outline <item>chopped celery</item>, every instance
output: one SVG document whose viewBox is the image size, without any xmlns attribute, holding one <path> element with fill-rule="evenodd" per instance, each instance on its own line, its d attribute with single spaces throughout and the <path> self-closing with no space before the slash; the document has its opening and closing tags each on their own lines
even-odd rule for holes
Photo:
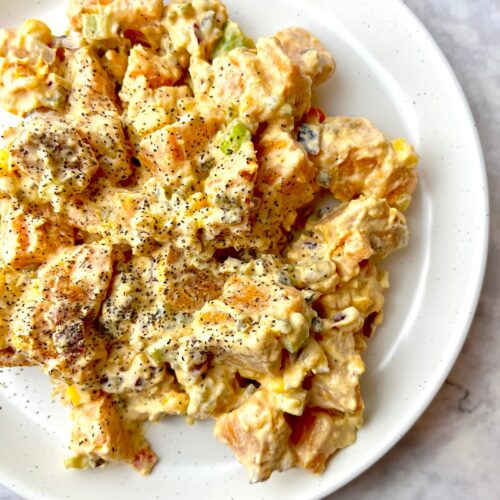
<svg viewBox="0 0 500 500">
<path fill-rule="evenodd" d="M 66 468 L 85 469 L 89 467 L 90 466 L 90 462 L 88 457 L 84 455 L 77 455 L 75 456 L 69 457 L 64 460 L 64 464 Z"/>
<path fill-rule="evenodd" d="M 324 187 L 329 188 L 331 181 L 331 177 L 329 173 L 325 171 L 319 171 L 319 172 L 316 178 L 317 181 L 320 186 Z"/>
<path fill-rule="evenodd" d="M 220 147 L 222 151 L 225 155 L 230 155 L 234 153 L 239 151 L 243 143 L 251 140 L 251 134 L 248 128 L 240 121 L 235 121 L 233 125 L 228 128 L 226 135 L 222 141 Z"/>
<path fill-rule="evenodd" d="M 66 395 L 70 401 L 74 406 L 78 406 L 81 402 L 82 401 L 80 393 L 76 385 L 73 384 L 66 387 Z"/>
<path fill-rule="evenodd" d="M 312 329 L 315 333 L 319 333 L 323 331 L 324 327 L 323 323 L 321 319 L 316 317 L 317 318 L 314 318 L 311 325 Z"/>
<path fill-rule="evenodd" d="M 254 48 L 255 46 L 253 40 L 244 34 L 238 24 L 232 21 L 227 21 L 222 38 L 218 41 L 213 50 L 212 57 L 215 58 L 229 51 L 239 47 Z"/>
<path fill-rule="evenodd" d="M 111 16 L 109 14 L 100 13 L 96 14 L 83 14 L 83 37 L 88 40 L 105 40 L 113 37 Z"/>
<path fill-rule="evenodd" d="M 300 389 L 289 391 L 284 391 L 279 393 L 275 392 L 273 394 L 275 399 L 276 405 L 281 411 L 297 416 L 302 415 L 305 406 L 307 391 Z"/>
<path fill-rule="evenodd" d="M 300 330 L 291 334 L 280 336 L 281 343 L 286 350 L 291 353 L 297 352 L 305 343 L 309 337 L 309 333 L 307 329 L 303 330 Z"/>
<path fill-rule="evenodd" d="M 281 342 L 284 348 L 291 353 L 297 352 L 305 343 L 309 337 L 310 322 L 307 321 L 301 313 L 293 313 L 289 319 L 290 324 L 292 328 L 290 332 L 280 337 Z"/>
<path fill-rule="evenodd" d="M 171 338 L 169 337 L 162 338 L 146 349 L 146 353 L 156 365 L 161 366 L 165 363 L 165 356 L 168 350 L 171 343 Z"/>
<path fill-rule="evenodd" d="M 163 364 L 163 361 L 164 349 L 157 347 L 153 346 L 153 347 L 149 349 L 146 351 L 148 355 L 156 365 L 160 365 L 159 366 Z"/>
<path fill-rule="evenodd" d="M 0 149 L 0 175 L 8 175 L 10 171 L 9 163 L 10 155 L 9 151 L 5 149 Z"/>
</svg>

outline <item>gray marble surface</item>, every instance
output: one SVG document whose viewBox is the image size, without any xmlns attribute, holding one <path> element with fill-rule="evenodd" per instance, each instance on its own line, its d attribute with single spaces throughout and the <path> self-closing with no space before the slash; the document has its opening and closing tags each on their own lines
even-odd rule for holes
<svg viewBox="0 0 500 500">
<path fill-rule="evenodd" d="M 431 405 L 409 433 L 381 460 L 370 469 L 330 498 L 337 500 L 367 500 L 385 498 L 401 500 L 466 500 L 470 499 L 487 500 L 500 499 L 500 352 L 500 195 L 500 114 L 500 0 L 405 0 L 434 36 L 453 67 L 464 89 L 472 109 L 483 146 L 488 172 L 491 197 L 491 238 L 486 276 L 477 313 L 463 351 L 443 387 Z M 0 486 L 0 500 L 14 500 L 20 498 Z"/>
</svg>

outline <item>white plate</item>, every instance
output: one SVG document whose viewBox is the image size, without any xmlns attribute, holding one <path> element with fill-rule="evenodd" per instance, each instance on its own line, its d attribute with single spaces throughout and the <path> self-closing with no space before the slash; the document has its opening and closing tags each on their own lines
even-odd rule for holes
<svg viewBox="0 0 500 500">
<path fill-rule="evenodd" d="M 124 465 L 84 472 L 64 470 L 62 462 L 65 455 L 68 429 L 66 410 L 50 400 L 50 389 L 44 375 L 35 369 L 5 370 L 0 374 L 0 481 L 27 498 L 114 499 L 174 497 L 214 499 L 233 498 L 320 498 L 356 477 L 398 441 L 426 408 L 447 375 L 463 343 L 475 309 L 484 270 L 487 241 L 487 188 L 481 151 L 471 115 L 458 83 L 434 41 L 408 9 L 398 0 L 363 1 L 359 0 L 253 0 L 249 2 L 226 0 L 231 14 L 253 36 L 270 34 L 285 26 L 300 25 L 308 28 L 324 42 L 337 59 L 337 75 L 318 92 L 318 102 L 330 113 L 366 116 L 390 136 L 407 136 L 421 155 L 419 187 L 408 214 L 411 236 L 409 248 L 394 255 L 386 262 L 393 286 L 387 295 L 385 322 L 366 353 L 368 369 L 361 382 L 366 408 L 366 421 L 356 444 L 335 456 L 322 477 L 296 470 L 274 475 L 267 483 L 249 486 L 243 469 L 224 446 L 212 438 L 210 421 L 189 427 L 180 419 L 168 419 L 152 427 L 148 433 L 162 460 L 151 476 L 143 478 Z M 54 0 L 2 0 L 0 26 L 17 25 L 23 18 L 40 16 L 61 28 L 65 4 Z"/>
</svg>

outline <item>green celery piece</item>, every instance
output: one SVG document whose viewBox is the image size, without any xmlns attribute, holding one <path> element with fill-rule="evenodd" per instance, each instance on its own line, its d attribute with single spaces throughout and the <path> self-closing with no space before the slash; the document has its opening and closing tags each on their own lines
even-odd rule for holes
<svg viewBox="0 0 500 500">
<path fill-rule="evenodd" d="M 243 143 L 251 140 L 251 134 L 248 128 L 240 121 L 236 121 L 228 130 L 224 138 L 221 143 L 220 147 L 222 151 L 225 155 L 230 155 L 234 153 L 239 151 Z"/>
<path fill-rule="evenodd" d="M 146 350 L 147 354 L 152 360 L 156 365 L 161 366 L 163 363 L 163 358 L 164 352 L 165 352 L 163 348 L 155 346 L 152 346 L 152 348 Z"/>
<path fill-rule="evenodd" d="M 83 28 L 82 32 L 85 39 L 90 40 L 105 40 L 113 37 L 111 17 L 110 14 L 99 13 L 95 14 L 83 14 Z"/>
<path fill-rule="evenodd" d="M 292 334 L 281 335 L 280 340 L 282 345 L 288 352 L 293 353 L 297 352 L 305 344 L 309 337 L 309 328 L 304 328 Z"/>
<path fill-rule="evenodd" d="M 160 339 L 146 349 L 146 353 L 156 365 L 161 366 L 165 363 L 165 355 L 168 349 L 171 344 L 171 337 L 165 337 Z"/>
<path fill-rule="evenodd" d="M 287 391 L 280 393 L 275 391 L 274 395 L 278 408 L 282 410 L 283 412 L 298 416 L 302 415 L 305 406 L 307 391 L 298 389 L 298 390 Z"/>
<path fill-rule="evenodd" d="M 237 23 L 228 20 L 224 28 L 224 32 L 222 37 L 215 46 L 212 53 L 212 57 L 215 58 L 238 47 L 253 48 L 255 47 L 253 40 L 245 35 Z"/>
<path fill-rule="evenodd" d="M 87 456 L 83 455 L 79 455 L 75 456 L 69 457 L 64 460 L 64 464 L 66 468 L 83 469 L 85 469 L 89 467 L 89 460 Z"/>
</svg>

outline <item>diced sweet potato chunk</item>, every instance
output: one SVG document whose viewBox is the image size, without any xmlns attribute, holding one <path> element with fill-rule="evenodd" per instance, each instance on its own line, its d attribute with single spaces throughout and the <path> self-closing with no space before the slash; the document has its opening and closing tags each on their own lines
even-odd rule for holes
<svg viewBox="0 0 500 500">
<path fill-rule="evenodd" d="M 99 62 L 95 53 L 91 48 L 85 47 L 74 52 L 70 59 L 68 70 L 72 85 L 68 101 L 69 107 L 67 117 L 93 149 L 101 169 L 111 181 L 121 181 L 129 177 L 131 170 L 121 119 L 115 100 L 114 86 Z"/>
<path fill-rule="evenodd" d="M 0 256 L 3 262 L 17 269 L 26 266 L 41 264 L 52 254 L 61 247 L 72 245 L 74 241 L 72 229 L 68 226 L 55 214 L 51 212 L 50 207 L 29 210 L 3 199 L 4 203 L 0 203 L 0 239 L 2 243 L 0 250 Z"/>
<path fill-rule="evenodd" d="M 140 143 L 139 159 L 152 173 L 160 178 L 169 186 L 175 188 L 186 182 L 194 182 L 194 165 L 198 156 L 202 154 L 218 127 L 218 122 L 211 119 L 206 119 L 197 114 L 189 113 L 180 117 L 179 120 L 156 131 L 145 137 Z"/>
<path fill-rule="evenodd" d="M 348 201 L 359 195 L 371 196 L 387 199 L 389 204 L 404 211 L 410 203 L 412 193 L 416 186 L 417 180 L 416 166 L 418 162 L 418 158 L 412 147 L 402 139 L 397 139 L 391 142 L 365 118 L 341 117 L 327 118 L 320 126 L 321 134 L 319 154 L 310 156 L 319 169 L 318 181 L 330 190 L 338 198 L 343 201 Z"/>
<path fill-rule="evenodd" d="M 68 465 L 82 468 L 98 466 L 107 461 L 117 461 L 129 463 L 143 474 L 149 473 L 157 462 L 157 458 L 148 445 L 141 433 L 130 433 L 114 404 L 111 397 L 103 394 L 95 400 L 78 405 L 72 409 L 72 416 L 74 424 L 71 436 L 70 446 L 75 456 L 67 461 Z"/>
<path fill-rule="evenodd" d="M 306 30 L 298 27 L 284 29 L 274 35 L 281 43 L 285 52 L 299 65 L 303 73 L 311 77 L 314 85 L 318 85 L 328 79 L 334 71 L 336 66 L 335 61 L 331 55 L 316 37 Z"/>
<path fill-rule="evenodd" d="M 318 343 L 327 356 L 330 369 L 329 373 L 316 374 L 312 378 L 311 383 L 309 405 L 346 412 L 352 412 L 358 409 L 359 403 L 359 379 L 365 368 L 363 361 L 356 349 L 355 339 L 352 333 L 342 331 L 335 328 L 322 334 L 322 339 Z"/>
<path fill-rule="evenodd" d="M 284 417 L 282 412 L 273 407 L 273 402 L 271 397 L 263 391 L 256 391 L 243 405 L 229 413 L 217 418 L 216 425 L 214 431 L 215 436 L 231 448 L 240 462 L 246 467 L 249 474 L 250 482 L 262 481 L 268 478 L 273 471 L 283 471 L 293 466 L 294 460 L 288 445 L 288 441 L 291 431 Z"/>
<path fill-rule="evenodd" d="M 167 86 L 154 89 L 149 89 L 144 81 L 144 85 L 138 86 L 130 100 L 126 111 L 124 115 L 124 121 L 132 138 L 137 143 L 133 145 L 137 148 L 141 139 L 159 129 L 174 122 L 181 114 L 178 106 L 191 100 L 189 88 L 186 86 L 181 86 L 171 87 Z"/>
<path fill-rule="evenodd" d="M 12 320 L 13 342 L 15 347 L 21 349 L 31 358 L 43 364 L 55 366 L 51 360 L 59 359 L 64 370 L 68 369 L 71 374 L 73 364 L 84 364 L 103 354 L 100 336 L 93 330 L 89 323 L 96 317 L 109 285 L 112 273 L 112 248 L 106 245 L 97 243 L 64 248 L 64 250 L 50 259 L 38 272 L 38 277 L 24 292 L 22 300 L 14 311 Z"/>
<path fill-rule="evenodd" d="M 362 197 L 347 203 L 340 205 L 329 214 L 318 220 L 310 221 L 307 225 L 308 233 L 302 235 L 290 247 L 287 254 L 288 259 L 295 266 L 294 271 L 297 284 L 309 287 L 322 292 L 333 292 L 339 282 L 347 282 L 359 273 L 361 263 L 375 255 L 383 258 L 392 251 L 406 246 L 408 239 L 408 231 L 403 214 L 396 209 L 390 207 L 384 199 Z"/>
<path fill-rule="evenodd" d="M 164 86 L 171 86 L 175 84 L 183 74 L 183 68 L 177 57 L 171 53 L 167 53 L 162 55 L 156 53 L 143 46 L 138 44 L 133 47 L 130 52 L 127 69 L 125 76 L 123 87 L 120 93 L 121 98 L 126 102 L 134 99 L 134 91 L 140 76 L 144 77 L 149 88 L 154 89 Z"/>
<path fill-rule="evenodd" d="M 38 197 L 47 202 L 51 202 L 59 209 L 61 199 L 82 191 L 87 187 L 98 168 L 98 163 L 94 153 L 88 144 L 84 141 L 85 137 L 78 128 L 73 126 L 65 119 L 53 116 L 33 116 L 23 122 L 18 128 L 10 129 L 7 133 L 7 146 L 10 153 L 10 160 L 12 167 L 33 180 L 37 184 Z"/>
<path fill-rule="evenodd" d="M 321 237 L 324 242 L 332 242 L 334 248 L 341 244 L 345 246 L 351 236 L 358 233 L 367 241 L 373 254 L 383 258 L 391 252 L 407 245 L 408 239 L 408 231 L 403 214 L 396 209 L 391 207 L 383 200 L 375 198 L 360 198 L 340 206 L 330 214 L 312 225 L 313 231 Z"/>
<path fill-rule="evenodd" d="M 291 417 L 292 434 L 291 439 L 292 447 L 296 455 L 298 465 L 315 473 L 320 473 L 324 471 L 327 459 L 339 449 L 349 446 L 355 442 L 357 429 L 361 426 L 362 418 L 360 413 L 351 414 L 331 413 L 314 408 L 307 408 L 301 417 Z"/>
<path fill-rule="evenodd" d="M 257 179 L 257 192 L 262 203 L 257 216 L 260 225 L 269 226 L 269 231 L 273 230 L 277 224 L 282 224 L 288 231 L 295 220 L 297 210 L 312 200 L 316 187 L 314 180 L 316 176 L 316 167 L 310 162 L 305 151 L 294 139 L 284 123 L 279 121 L 269 125 L 261 136 L 257 145 L 258 158 L 260 166 Z"/>
<path fill-rule="evenodd" d="M 220 110 L 229 114 L 231 110 L 237 110 L 240 117 L 253 123 L 266 121 L 285 116 L 299 117 L 310 107 L 311 79 L 302 73 L 299 67 L 284 51 L 279 41 L 273 37 L 260 39 L 257 43 L 257 52 L 240 48 L 232 50 L 214 59 L 212 66 L 194 60 L 190 72 L 194 82 L 195 95 L 201 106 L 210 110 Z"/>
</svg>

